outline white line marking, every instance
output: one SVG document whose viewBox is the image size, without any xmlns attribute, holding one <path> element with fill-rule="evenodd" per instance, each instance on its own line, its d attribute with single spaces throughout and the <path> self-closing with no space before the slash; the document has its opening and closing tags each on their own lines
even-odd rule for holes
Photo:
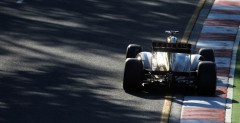
<svg viewBox="0 0 240 123">
<path fill-rule="evenodd" d="M 208 19 L 221 19 L 234 20 L 240 20 L 240 15 L 236 14 L 221 14 L 211 13 L 208 15 Z"/>
<path fill-rule="evenodd" d="M 239 6 L 235 6 L 223 5 L 215 5 L 217 4 L 213 5 L 212 9 L 223 10 L 237 11 L 239 11 L 240 10 Z"/>
<path fill-rule="evenodd" d="M 222 26 L 203 26 L 202 33 L 214 33 L 229 34 L 237 34 L 238 30 L 238 27 L 234 27 Z"/>
<path fill-rule="evenodd" d="M 198 40 L 196 48 L 205 48 L 220 49 L 233 49 L 234 42 L 230 41 L 218 41 L 204 40 Z"/>
</svg>

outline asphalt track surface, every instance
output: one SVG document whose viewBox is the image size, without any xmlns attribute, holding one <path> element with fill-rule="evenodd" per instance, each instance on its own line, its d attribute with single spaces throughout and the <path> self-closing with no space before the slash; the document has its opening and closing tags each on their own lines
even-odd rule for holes
<svg viewBox="0 0 240 123">
<path fill-rule="evenodd" d="M 158 41 L 165 40 L 164 30 L 178 30 L 182 32 L 178 35 L 180 41 L 187 24 L 197 6 L 198 0 L 100 0 L 24 0 L 21 4 L 17 4 L 15 0 L 1 0 L 0 3 L 0 108 L 0 123 L 7 123 L 81 123 L 85 122 L 92 123 L 96 122 L 113 123 L 132 122 L 130 123 L 159 122 L 164 98 L 164 93 L 158 92 L 144 92 L 133 94 L 128 94 L 123 91 L 122 86 L 122 81 L 125 57 L 125 51 L 128 44 L 133 43 L 142 45 L 145 50 L 150 51 L 150 48 L 152 40 Z"/>
</svg>

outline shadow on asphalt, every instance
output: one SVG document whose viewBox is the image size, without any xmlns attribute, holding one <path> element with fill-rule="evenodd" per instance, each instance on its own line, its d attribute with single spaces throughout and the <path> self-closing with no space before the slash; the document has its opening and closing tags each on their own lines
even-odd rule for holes
<svg viewBox="0 0 240 123">
<path fill-rule="evenodd" d="M 132 92 L 128 94 L 130 94 L 141 98 L 148 99 L 158 100 L 161 99 L 165 99 L 165 96 L 170 96 L 170 95 L 174 97 L 172 98 L 178 98 L 174 95 L 178 95 L 193 96 L 197 96 L 197 92 L 195 88 L 191 87 L 183 86 L 185 87 L 181 86 L 177 86 L 170 88 L 168 86 L 158 85 L 152 84 L 154 85 L 150 85 L 143 87 L 141 91 L 132 93 Z"/>
<path fill-rule="evenodd" d="M 146 99 L 157 100 L 161 100 L 165 98 L 166 93 L 167 93 L 170 91 L 165 87 L 157 85 L 150 85 L 146 86 L 142 87 L 143 88 L 139 91 L 135 92 L 125 92 L 131 95 Z"/>
<path fill-rule="evenodd" d="M 138 109 L 125 105 L 124 103 L 135 103 L 137 102 L 119 100 L 102 93 L 101 92 L 117 93 L 122 91 L 122 69 L 123 69 L 125 49 L 129 43 L 134 43 L 141 44 L 146 50 L 150 50 L 151 40 L 165 40 L 164 30 L 174 29 L 175 30 L 184 30 L 186 24 L 178 24 L 181 23 L 188 23 L 180 21 L 190 17 L 192 13 L 183 13 L 182 8 L 190 8 L 189 11 L 193 11 L 195 6 L 191 3 L 183 0 L 176 1 L 156 0 L 100 0 L 50 0 L 24 0 L 23 4 L 17 5 L 15 0 L 1 0 L 0 5 L 0 45 L 0 120 L 1 123 L 54 123 L 107 122 L 111 123 L 134 122 L 154 122 L 159 120 L 159 114 L 155 112 L 143 112 Z M 157 94 L 141 94 L 137 95 L 151 100 L 163 98 Z M 141 116 L 144 114 L 157 117 L 151 117 Z M 169 11 L 168 7 L 172 7 L 175 11 Z M 183 34 L 179 34 L 180 39 Z"/>
</svg>

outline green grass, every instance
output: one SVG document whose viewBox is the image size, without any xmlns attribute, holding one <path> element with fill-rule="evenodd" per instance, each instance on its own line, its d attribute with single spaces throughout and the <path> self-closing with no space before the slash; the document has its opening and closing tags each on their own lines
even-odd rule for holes
<svg viewBox="0 0 240 123">
<path fill-rule="evenodd" d="M 234 87 L 233 94 L 233 104 L 232 107 L 233 105 L 232 109 L 233 107 L 232 112 L 232 123 L 240 123 L 240 57 L 237 57 L 237 61 L 235 69 Z M 238 48 L 237 56 L 240 55 L 240 48 Z"/>
</svg>

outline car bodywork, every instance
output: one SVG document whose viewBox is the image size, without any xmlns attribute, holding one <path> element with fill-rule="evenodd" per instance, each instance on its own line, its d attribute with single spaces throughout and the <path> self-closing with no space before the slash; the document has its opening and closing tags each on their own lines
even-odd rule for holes
<svg viewBox="0 0 240 123">
<path fill-rule="evenodd" d="M 214 51 L 211 49 L 200 49 L 197 54 L 192 54 L 191 49 L 191 44 L 185 43 L 181 43 L 177 42 L 177 38 L 172 35 L 178 32 L 176 31 L 167 31 L 169 35 L 166 42 L 152 42 L 152 51 L 150 52 L 142 51 L 142 47 L 140 45 L 130 44 L 127 49 L 124 73 L 123 82 L 123 87 L 126 92 L 132 91 L 139 90 L 140 87 L 150 84 L 156 83 L 161 85 L 165 85 L 171 88 L 178 85 L 184 86 L 193 87 L 197 88 L 199 93 L 209 95 L 214 95 L 216 87 L 216 67 L 214 55 Z"/>
<path fill-rule="evenodd" d="M 138 59 L 142 61 L 143 64 L 144 74 L 145 75 L 144 80 L 145 83 L 149 83 L 158 82 L 166 84 L 166 83 L 170 84 L 174 82 L 175 83 L 183 83 L 185 80 L 184 84 L 194 84 L 194 81 L 196 76 L 196 72 L 198 64 L 201 59 L 201 55 L 197 54 L 191 54 L 191 45 L 189 44 L 172 43 L 156 42 L 152 42 L 152 52 L 140 52 L 137 56 Z M 172 78 L 169 77 L 171 76 Z"/>
</svg>

